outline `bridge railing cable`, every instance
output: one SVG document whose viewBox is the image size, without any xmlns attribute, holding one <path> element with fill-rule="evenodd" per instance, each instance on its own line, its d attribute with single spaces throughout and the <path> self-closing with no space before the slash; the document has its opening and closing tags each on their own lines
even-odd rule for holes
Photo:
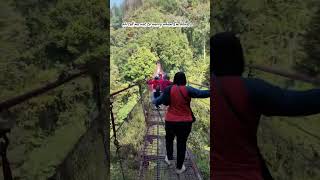
<svg viewBox="0 0 320 180">
<path fill-rule="evenodd" d="M 112 110 L 113 106 L 111 102 L 110 106 L 111 112 L 111 118 L 113 133 L 114 140 L 114 144 L 116 147 L 116 152 L 118 156 L 118 158 L 120 165 L 122 176 L 124 180 L 125 180 L 125 177 L 123 167 L 121 158 L 119 157 L 120 155 L 119 156 L 120 145 L 118 139 L 117 141 L 116 131 L 115 124 L 115 120 L 114 115 Z"/>
<path fill-rule="evenodd" d="M 19 105 L 28 101 L 38 96 L 42 95 L 63 85 L 76 79 L 86 76 L 90 76 L 93 81 L 94 89 L 95 96 L 97 97 L 96 101 L 99 112 L 98 116 L 102 118 L 97 118 L 93 121 L 99 121 L 100 126 L 106 126 L 105 118 L 104 120 L 105 115 L 103 110 L 105 105 L 103 103 L 106 96 L 104 83 L 105 75 L 105 71 L 107 63 L 107 60 L 99 60 L 97 61 L 91 61 L 85 64 L 75 66 L 71 69 L 67 69 L 62 72 L 55 81 L 50 82 L 45 84 L 38 88 L 25 92 L 20 95 L 14 97 L 0 102 L 0 110 L 1 116 L 0 129 L 1 139 L 4 139 L 4 143 L 0 143 L 1 154 L 2 158 L 6 163 L 3 164 L 3 174 L 5 180 L 9 180 L 13 178 L 12 174 L 9 173 L 10 169 L 9 163 L 7 159 L 6 154 L 7 148 L 9 144 L 9 140 L 6 134 L 10 132 L 11 129 L 15 127 L 15 122 L 10 118 L 6 117 L 15 106 Z M 106 160 L 105 162 L 108 170 L 108 156 L 109 152 L 107 147 L 108 141 L 106 129 L 101 128 L 101 133 L 103 140 L 105 150 L 105 154 L 104 156 Z"/>
<path fill-rule="evenodd" d="M 63 71 L 55 81 L 46 84 L 40 87 L 27 92 L 17 96 L 4 101 L 0 102 L 0 112 L 2 115 L 8 113 L 11 108 L 17 105 L 25 102 L 40 95 L 44 94 L 52 90 L 57 88 L 62 85 L 81 77 L 87 75 L 91 76 L 94 80 L 96 89 L 95 93 L 97 93 L 97 97 L 102 98 L 100 99 L 96 100 L 100 102 L 98 106 L 99 110 L 103 104 L 102 102 L 105 96 L 105 93 L 101 93 L 100 89 L 104 92 L 102 83 L 103 83 L 104 72 L 106 68 L 106 62 L 108 61 L 102 60 L 98 60 L 100 61 L 95 61 L 81 65 L 77 67 Z M 6 155 L 7 148 L 9 144 L 9 140 L 6 135 L 15 125 L 11 119 L 4 121 L 1 118 L 0 130 L 1 138 L 5 140 L 0 143 L 1 154 L 3 162 L 3 174 L 5 180 L 10 180 L 13 178 L 11 172 L 10 166 L 8 161 Z M 108 158 L 108 152 L 105 148 L 105 157 Z M 103 137 L 103 142 L 107 143 L 106 137 Z M 99 112 L 101 117 L 106 116 L 101 114 L 103 112 Z M 103 136 L 107 134 L 106 132 L 102 132 Z M 105 121 L 100 118 L 99 121 Z M 100 123 L 103 125 L 103 122 Z M 105 165 L 108 166 L 108 164 Z"/>
<path fill-rule="evenodd" d="M 113 102 L 114 101 L 110 100 L 110 108 L 111 122 L 113 133 L 112 137 L 110 138 L 114 138 L 114 144 L 116 148 L 116 152 L 118 159 L 123 180 L 127 179 L 126 178 L 124 171 L 122 160 L 122 158 L 120 156 L 120 149 L 121 147 L 119 142 L 117 138 L 117 132 L 123 124 L 125 122 L 124 120 L 118 129 L 116 129 L 114 113 L 113 112 Z M 126 88 L 119 90 L 110 94 L 111 98 L 115 98 L 113 97 L 132 88 L 136 86 L 136 84 L 132 85 L 130 85 Z"/>
<path fill-rule="evenodd" d="M 209 89 L 209 85 L 207 84 L 203 84 L 192 82 L 187 82 L 190 84 L 198 86 L 201 88 L 204 88 L 202 87 L 207 88 Z"/>
<path fill-rule="evenodd" d="M 125 93 L 131 89 L 135 87 L 139 87 L 139 92 L 140 94 L 141 86 L 140 82 L 139 82 L 128 86 L 128 87 L 121 89 L 111 93 L 110 96 L 110 112 L 114 117 L 114 111 L 113 113 L 114 106 L 113 106 L 115 98 L 121 93 Z M 114 123 L 114 128 L 113 135 L 111 137 L 112 140 L 116 135 L 116 134 L 121 128 L 127 120 L 123 120 L 120 124 L 117 125 L 115 122 L 111 122 Z M 140 100 L 141 102 L 141 96 L 135 105 L 128 114 L 129 116 L 135 108 L 135 107 Z M 113 129 L 113 124 L 111 124 L 111 125 Z M 129 117 L 125 118 L 126 119 Z M 115 127 L 118 126 L 117 128 Z M 116 119 L 115 117 L 114 119 Z"/>
<path fill-rule="evenodd" d="M 248 64 L 247 66 L 248 76 L 250 78 L 254 78 L 256 75 L 252 72 L 257 71 L 258 71 L 275 75 L 284 77 L 285 78 L 290 79 L 294 81 L 300 81 L 306 83 L 310 83 L 316 86 L 320 86 L 320 79 L 315 77 L 313 77 L 303 74 L 296 72 L 289 71 L 278 68 L 261 65 Z M 291 127 L 295 129 L 299 132 L 313 138 L 319 142 L 320 142 L 320 137 L 314 133 L 309 131 L 304 128 L 303 128 L 296 123 L 289 121 L 284 120 L 280 120 L 280 122 L 282 122 L 286 124 L 286 126 Z M 311 163 L 315 161 L 310 158 L 307 158 L 305 153 L 301 151 L 301 147 L 300 150 L 296 149 L 297 150 L 293 150 L 306 160 L 304 161 Z M 289 141 L 282 137 L 277 137 L 276 140 L 280 140 L 281 142 L 288 143 L 288 142 Z M 268 165 L 272 165 L 271 163 L 267 161 Z M 316 166 L 314 166 L 315 169 L 319 168 Z"/>
<path fill-rule="evenodd" d="M 278 68 L 259 65 L 247 64 L 249 65 L 245 65 L 249 68 L 249 72 L 252 72 L 252 70 L 256 70 L 261 71 L 268 73 L 285 77 L 293 80 L 297 80 L 305 82 L 310 83 L 317 85 L 320 85 L 320 79 L 303 74 L 295 72 L 283 70 Z"/>
<path fill-rule="evenodd" d="M 113 134 L 110 139 L 114 139 L 114 144 L 116 148 L 117 159 L 118 159 L 122 176 L 123 179 L 127 179 L 126 178 L 124 170 L 122 158 L 120 154 L 120 150 L 121 146 L 117 135 L 118 131 L 120 131 L 124 124 L 129 122 L 132 117 L 132 113 L 136 111 L 137 105 L 141 104 L 144 116 L 145 117 L 146 116 L 144 106 L 144 94 L 147 93 L 143 89 L 143 81 L 138 81 L 127 87 L 116 91 L 111 93 L 110 104 L 111 125 L 112 126 Z M 125 119 L 116 128 L 116 120 L 117 118 L 114 116 L 114 106 L 115 100 L 121 92 L 124 96 L 132 91 L 129 91 L 135 87 L 138 87 L 139 92 L 138 90 L 139 97 L 137 101 L 133 107 L 130 111 Z M 136 93 L 138 92 L 134 92 L 134 94 Z M 122 120 L 121 119 L 118 119 L 118 120 Z M 132 96 L 132 95 L 133 94 L 129 95 Z"/>
</svg>

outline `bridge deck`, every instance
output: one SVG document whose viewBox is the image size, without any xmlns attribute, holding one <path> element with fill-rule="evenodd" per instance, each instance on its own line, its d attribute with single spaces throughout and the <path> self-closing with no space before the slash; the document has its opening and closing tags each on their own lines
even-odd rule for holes
<svg viewBox="0 0 320 180">
<path fill-rule="evenodd" d="M 186 166 L 186 171 L 180 175 L 176 174 L 175 170 L 176 154 L 176 141 L 174 147 L 174 159 L 173 163 L 169 167 L 164 161 L 166 153 L 165 142 L 165 132 L 163 118 L 161 122 L 158 111 L 153 109 L 147 120 L 148 127 L 145 137 L 145 142 L 143 150 L 141 154 L 141 158 L 140 171 L 139 175 L 141 180 L 149 180 L 153 179 L 158 180 L 174 180 L 178 179 L 183 180 L 197 180 L 202 179 L 198 169 L 195 164 L 192 153 L 187 149 L 184 165 Z M 164 117 L 165 110 L 161 109 L 160 112 L 161 116 Z"/>
</svg>

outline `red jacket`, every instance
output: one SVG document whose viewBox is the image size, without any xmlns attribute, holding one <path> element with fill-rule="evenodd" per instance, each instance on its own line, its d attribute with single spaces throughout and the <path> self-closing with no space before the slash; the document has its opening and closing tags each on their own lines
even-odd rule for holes
<svg viewBox="0 0 320 180">
<path fill-rule="evenodd" d="M 211 179 L 218 180 L 262 180 L 261 160 L 258 154 L 259 150 L 257 144 L 257 136 L 256 136 L 260 115 L 256 111 L 254 106 L 249 102 L 249 95 L 245 86 L 241 78 L 234 76 L 227 77 L 218 77 L 219 79 L 221 89 L 220 90 L 224 92 L 225 96 L 228 96 L 234 107 L 238 112 L 242 114 L 243 119 L 238 119 L 232 112 L 220 93 L 217 93 L 217 83 L 212 79 L 211 86 L 211 116 L 210 129 L 211 133 L 210 144 L 212 148 L 210 152 L 210 157 L 211 161 L 210 172 Z M 244 118 L 246 122 L 242 122 Z"/>
<path fill-rule="evenodd" d="M 172 84 L 172 82 L 168 80 L 159 80 L 160 86 L 160 90 L 162 91 L 167 87 Z"/>
<path fill-rule="evenodd" d="M 192 114 L 190 108 L 190 103 L 191 99 L 188 94 L 186 87 L 187 86 L 178 86 L 174 85 L 175 86 L 172 86 L 170 93 L 170 105 L 165 116 L 165 120 L 171 122 L 192 122 Z M 181 93 L 183 93 L 183 95 L 182 97 L 180 93 L 178 87 L 180 87 Z M 185 96 L 186 100 L 184 98 Z"/>
<path fill-rule="evenodd" d="M 152 89 L 155 90 L 156 90 L 156 88 L 159 84 L 160 86 L 159 80 L 158 80 L 152 79 L 154 80 L 148 80 L 147 84 L 148 83 L 150 85 L 152 85 Z"/>
</svg>

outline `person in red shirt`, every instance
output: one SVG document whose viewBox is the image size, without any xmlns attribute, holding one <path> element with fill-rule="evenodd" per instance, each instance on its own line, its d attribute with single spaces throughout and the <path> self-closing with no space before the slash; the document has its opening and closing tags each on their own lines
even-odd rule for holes
<svg viewBox="0 0 320 180">
<path fill-rule="evenodd" d="M 155 77 L 153 78 L 155 79 L 151 79 L 147 81 L 147 84 L 151 86 L 153 91 L 154 90 L 155 90 L 157 85 L 159 84 L 159 77 L 157 76 Z"/>
<path fill-rule="evenodd" d="M 161 80 L 160 83 L 160 90 L 162 93 L 164 89 L 170 85 L 172 85 L 172 81 L 171 83 L 170 79 L 168 75 L 164 75 L 163 78 L 162 82 Z"/>
<path fill-rule="evenodd" d="M 159 80 L 163 80 L 163 75 L 160 73 L 158 74 Z"/>
<path fill-rule="evenodd" d="M 165 88 L 163 94 L 159 98 L 155 98 L 152 102 L 156 107 L 162 104 L 169 106 L 165 116 L 166 146 L 167 155 L 165 158 L 165 162 L 169 165 L 171 165 L 171 160 L 173 160 L 173 142 L 175 137 L 177 137 L 177 154 L 176 173 L 179 174 L 183 173 L 187 169 L 183 164 L 185 157 L 186 148 L 186 144 L 187 140 L 192 128 L 193 114 L 190 106 L 191 98 L 206 98 L 210 97 L 210 90 L 201 90 L 194 88 L 190 86 L 186 86 L 186 75 L 182 72 L 175 73 L 173 85 L 169 86 Z"/>
<path fill-rule="evenodd" d="M 210 155 L 210 177 L 214 180 L 269 180 L 273 179 L 260 152 L 257 141 L 257 132 L 261 116 L 302 116 L 320 113 L 320 89 L 314 89 L 302 91 L 283 89 L 257 78 L 248 78 L 242 77 L 245 62 L 241 42 L 232 32 L 223 32 L 213 36 L 210 41 L 210 48 L 212 53 L 210 61 L 211 81 L 210 85 L 211 95 L 210 104 L 211 108 L 210 125 L 210 144 L 211 148 Z"/>
<path fill-rule="evenodd" d="M 153 80 L 149 80 L 148 79 L 147 84 L 152 86 L 152 90 L 153 94 L 152 99 L 155 98 L 159 97 L 160 95 L 160 87 L 159 78 L 157 75 Z"/>
<path fill-rule="evenodd" d="M 148 79 L 150 80 L 146 80 L 147 86 L 148 84 L 149 91 L 153 92 L 151 91 L 153 90 L 152 83 L 153 79 Z"/>
<path fill-rule="evenodd" d="M 158 79 L 160 80 L 158 81 L 161 94 L 163 91 L 163 87 L 165 80 L 162 78 L 164 77 Z"/>
</svg>

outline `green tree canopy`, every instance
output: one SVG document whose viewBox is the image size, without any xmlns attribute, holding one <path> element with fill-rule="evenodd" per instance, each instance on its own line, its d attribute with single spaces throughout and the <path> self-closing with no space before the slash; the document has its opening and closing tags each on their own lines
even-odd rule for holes
<svg viewBox="0 0 320 180">
<path fill-rule="evenodd" d="M 313 17 L 308 28 L 306 33 L 304 36 L 303 47 L 306 53 L 304 59 L 297 63 L 297 69 L 305 73 L 312 75 L 320 75 L 320 33 L 319 35 L 320 29 L 320 9 L 318 9 L 316 13 Z"/>
<path fill-rule="evenodd" d="M 125 73 L 124 77 L 127 81 L 131 82 L 135 82 L 141 80 L 143 80 L 151 76 L 149 75 L 152 74 L 154 70 L 154 66 L 157 60 L 156 56 L 149 50 L 147 48 L 143 47 L 139 47 L 135 53 L 129 58 L 127 63 L 124 68 L 126 73 Z"/>
<path fill-rule="evenodd" d="M 30 62 L 36 63 L 47 68 L 57 63 L 67 64 L 70 63 L 79 63 L 87 61 L 90 59 L 101 59 L 107 57 L 107 24 L 108 22 L 106 6 L 104 1 L 87 1 L 69 0 L 49 1 L 40 3 L 36 3 L 32 0 L 27 0 L 23 2 L 19 1 L 15 1 L 17 9 L 21 11 L 28 21 L 27 25 L 30 32 L 31 41 L 29 43 L 31 49 L 27 52 L 32 55 L 27 60 Z M 28 7 L 29 11 L 25 10 Z"/>
</svg>

